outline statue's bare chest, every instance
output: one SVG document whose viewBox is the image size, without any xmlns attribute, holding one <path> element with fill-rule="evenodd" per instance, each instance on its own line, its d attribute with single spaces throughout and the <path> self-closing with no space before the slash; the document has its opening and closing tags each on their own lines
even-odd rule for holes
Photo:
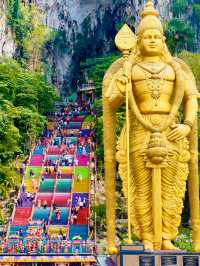
<svg viewBox="0 0 200 266">
<path fill-rule="evenodd" d="M 157 99 L 158 100 L 162 95 L 163 94 L 171 96 L 173 90 L 175 78 L 175 74 L 174 71 L 171 66 L 168 65 L 163 63 L 148 62 L 146 63 L 140 63 L 134 66 L 132 70 L 132 77 L 133 85 L 136 96 L 140 97 L 141 96 L 145 94 L 146 94 L 150 95 L 153 99 Z"/>
</svg>

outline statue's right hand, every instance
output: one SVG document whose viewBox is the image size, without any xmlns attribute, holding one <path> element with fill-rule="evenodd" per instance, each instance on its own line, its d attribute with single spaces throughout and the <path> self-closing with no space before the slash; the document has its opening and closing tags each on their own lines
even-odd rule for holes
<svg viewBox="0 0 200 266">
<path fill-rule="evenodd" d="M 125 85 L 129 83 L 129 78 L 125 75 L 123 73 L 123 75 L 117 78 L 117 82 L 121 83 L 121 84 Z"/>
<path fill-rule="evenodd" d="M 126 93 L 126 86 L 129 82 L 129 78 L 125 75 L 124 74 L 122 75 L 121 76 L 117 78 L 116 83 L 118 88 L 123 95 Z"/>
<path fill-rule="evenodd" d="M 116 79 L 117 85 L 118 88 L 123 95 L 126 93 L 126 86 L 130 81 L 131 83 L 131 75 L 132 67 L 132 63 L 128 61 L 125 61 L 123 66 L 121 75 Z"/>
</svg>

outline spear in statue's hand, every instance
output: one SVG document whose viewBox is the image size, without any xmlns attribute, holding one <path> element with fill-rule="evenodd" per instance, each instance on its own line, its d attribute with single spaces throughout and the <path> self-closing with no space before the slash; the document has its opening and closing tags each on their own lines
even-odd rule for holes
<svg viewBox="0 0 200 266">
<path fill-rule="evenodd" d="M 129 25 L 125 24 L 118 33 L 115 38 L 115 43 L 118 49 L 122 52 L 124 60 L 123 73 L 125 77 L 127 80 L 125 87 L 126 93 L 126 131 L 127 137 L 126 135 L 127 149 L 126 157 L 127 165 L 127 180 L 128 178 L 127 187 L 127 194 L 128 216 L 128 239 L 127 243 L 132 245 L 131 232 L 131 205 L 130 196 L 131 198 L 130 191 L 130 158 L 129 135 L 129 93 L 132 88 L 131 80 L 130 77 L 130 73 L 131 65 L 128 61 L 130 53 L 135 47 L 136 45 L 136 36 L 128 26 Z"/>
</svg>

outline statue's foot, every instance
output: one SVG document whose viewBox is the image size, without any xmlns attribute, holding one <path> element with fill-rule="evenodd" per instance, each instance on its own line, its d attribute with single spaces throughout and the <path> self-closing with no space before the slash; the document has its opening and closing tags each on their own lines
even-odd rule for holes
<svg viewBox="0 0 200 266">
<path fill-rule="evenodd" d="M 134 242 L 130 239 L 127 239 L 126 242 L 128 245 L 132 245 L 133 243 Z"/>
<path fill-rule="evenodd" d="M 200 241 L 194 241 L 193 244 L 193 250 L 196 252 L 200 252 Z"/>
<path fill-rule="evenodd" d="M 118 249 L 114 246 L 112 247 L 108 247 L 108 249 L 107 250 L 109 255 L 113 255 L 118 253 Z"/>
<path fill-rule="evenodd" d="M 177 250 L 175 251 L 179 250 L 180 250 L 180 249 L 174 246 L 170 240 L 163 240 L 162 245 L 162 249 L 165 250 Z"/>
<path fill-rule="evenodd" d="M 147 250 L 153 251 L 154 250 L 153 243 L 151 241 L 147 240 L 143 240 L 142 242 L 144 246 L 144 249 Z"/>
</svg>

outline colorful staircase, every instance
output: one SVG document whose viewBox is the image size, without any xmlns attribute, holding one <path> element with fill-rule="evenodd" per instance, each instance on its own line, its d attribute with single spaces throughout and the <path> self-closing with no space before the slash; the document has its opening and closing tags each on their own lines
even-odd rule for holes
<svg viewBox="0 0 200 266">
<path fill-rule="evenodd" d="M 67 127 L 62 130 L 63 137 L 58 129 L 58 123 L 55 119 L 53 130 L 45 130 L 44 135 L 40 142 L 40 145 L 36 145 L 30 157 L 20 194 L 18 198 L 16 207 L 14 211 L 10 225 L 10 230 L 8 236 L 9 246 L 15 245 L 15 242 L 18 238 L 25 241 L 31 237 L 30 232 L 32 232 L 34 227 L 41 230 L 41 236 L 44 242 L 49 236 L 54 237 L 58 235 L 64 235 L 66 240 L 71 241 L 75 239 L 85 240 L 89 240 L 90 194 L 90 146 L 86 144 L 90 136 L 92 130 L 89 126 L 94 119 L 90 116 L 80 114 L 79 116 L 72 117 Z M 73 211 L 78 208 L 79 209 L 75 219 L 73 219 Z M 47 233 L 45 234 L 43 227 L 45 223 L 47 227 Z M 59 217 L 55 214 L 59 209 Z M 84 142 L 87 147 L 84 148 Z M 61 118 L 65 119 L 66 115 Z"/>
</svg>

